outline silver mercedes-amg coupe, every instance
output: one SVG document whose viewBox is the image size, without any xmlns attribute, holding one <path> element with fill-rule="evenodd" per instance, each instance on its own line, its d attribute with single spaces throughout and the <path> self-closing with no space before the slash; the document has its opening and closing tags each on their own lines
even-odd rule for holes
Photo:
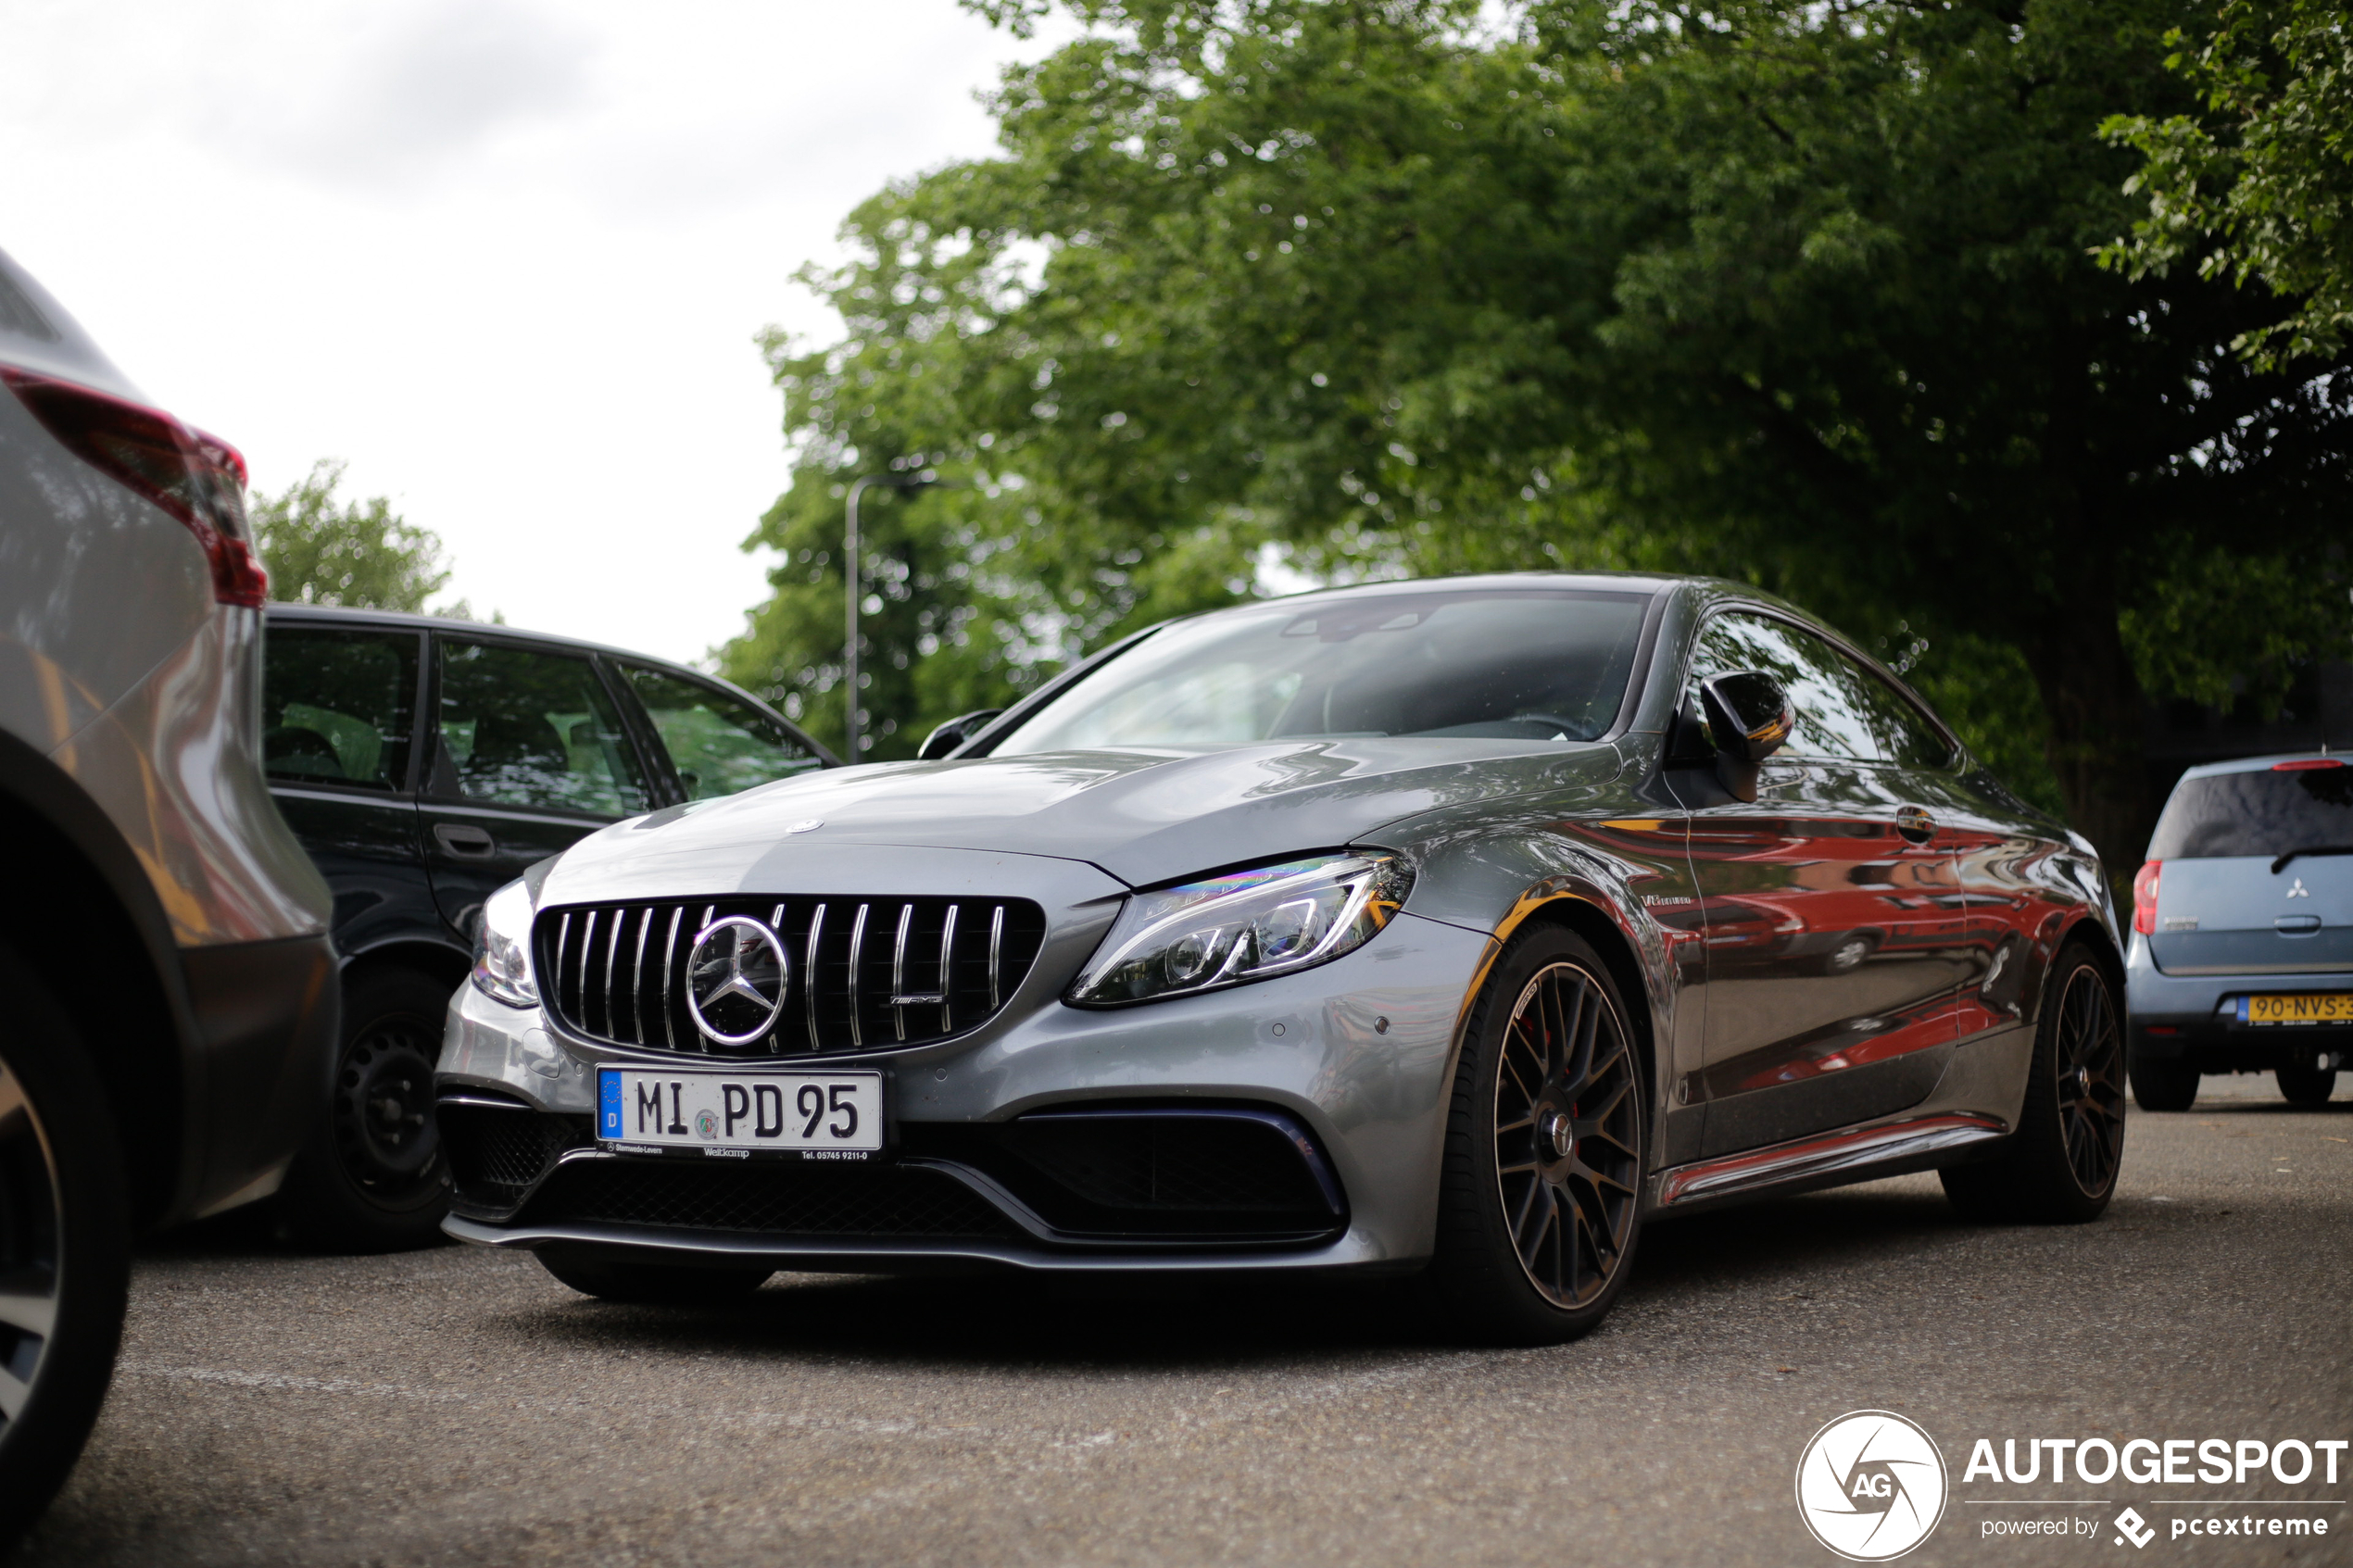
<svg viewBox="0 0 2353 1568">
<path fill-rule="evenodd" d="M 1578 1335 L 1607 1311 L 1649 1217 L 1932 1168 L 1961 1210 L 1982 1220 L 2086 1222 L 2111 1196 L 2123 1133 L 2120 943 L 2099 862 L 2085 841 L 2012 797 L 1903 684 L 1837 633 L 1778 599 L 1726 582 L 1614 575 L 1513 575 L 1382 583 L 1252 604 L 1166 623 L 1114 646 L 1001 714 L 967 716 L 925 746 L 935 759 L 817 772 L 619 822 L 535 868 L 484 906 L 472 979 L 453 999 L 437 1083 L 461 1239 L 535 1251 L 560 1281 L 609 1298 L 695 1300 L 753 1288 L 777 1269 L 1419 1272 L 1468 1333 L 1527 1343 Z"/>
</svg>

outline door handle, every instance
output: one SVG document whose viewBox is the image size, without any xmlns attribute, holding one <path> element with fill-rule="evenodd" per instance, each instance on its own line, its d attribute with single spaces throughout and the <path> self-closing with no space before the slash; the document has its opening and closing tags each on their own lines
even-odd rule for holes
<svg viewBox="0 0 2353 1568">
<path fill-rule="evenodd" d="M 495 851 L 495 842 L 488 832 L 479 827 L 444 822 L 435 824 L 434 830 L 435 838 L 447 852 L 456 857 L 477 859 L 490 857 Z"/>
<path fill-rule="evenodd" d="M 1923 808 L 1909 805 L 1900 808 L 1896 815 L 1897 831 L 1906 839 L 1916 844 L 1925 844 L 1935 834 L 1936 825 L 1933 817 Z"/>
</svg>

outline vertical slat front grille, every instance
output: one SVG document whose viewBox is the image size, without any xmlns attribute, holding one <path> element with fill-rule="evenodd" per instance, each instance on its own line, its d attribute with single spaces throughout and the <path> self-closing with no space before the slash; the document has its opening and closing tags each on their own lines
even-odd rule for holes
<svg viewBox="0 0 2353 1568">
<path fill-rule="evenodd" d="M 981 1025 L 1013 997 L 1042 947 L 1046 922 L 1039 906 L 1023 899 L 815 897 L 669 900 L 545 910 L 535 924 L 535 960 L 543 995 L 564 1025 L 588 1037 L 618 1045 L 734 1058 L 795 1056 L 925 1044 Z M 698 1025 L 690 1008 L 688 960 L 698 933 L 730 916 L 756 920 L 774 933 L 786 960 L 786 985 L 771 1028 L 746 1046 L 713 1041 Z"/>
</svg>

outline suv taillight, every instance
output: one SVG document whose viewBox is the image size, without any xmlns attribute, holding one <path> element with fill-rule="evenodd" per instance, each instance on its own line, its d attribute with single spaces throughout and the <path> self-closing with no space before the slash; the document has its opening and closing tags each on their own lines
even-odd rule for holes
<svg viewBox="0 0 2353 1568">
<path fill-rule="evenodd" d="M 248 545 L 243 506 L 245 469 L 242 457 L 223 441 L 186 428 L 171 416 L 82 385 L 2 366 L 0 378 L 57 440 L 92 465 L 172 515 L 190 530 L 207 554 L 217 602 L 258 608 L 266 601 L 267 577 Z"/>
<path fill-rule="evenodd" d="M 2133 928 L 2137 934 L 2154 935 L 2157 926 L 2157 909 L 2162 861 L 2149 860 L 2137 872 L 2133 884 Z"/>
</svg>

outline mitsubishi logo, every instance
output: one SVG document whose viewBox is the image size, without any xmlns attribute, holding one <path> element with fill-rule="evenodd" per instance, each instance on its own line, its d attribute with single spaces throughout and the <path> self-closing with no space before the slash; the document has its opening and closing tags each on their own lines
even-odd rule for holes
<svg viewBox="0 0 2353 1568">
<path fill-rule="evenodd" d="M 686 998 L 689 1012 L 704 1034 L 718 1043 L 734 1046 L 749 1044 L 766 1033 L 783 1007 L 788 978 L 787 958 L 775 933 L 759 921 L 746 917 L 730 917 L 717 921 L 696 935 L 687 959 Z"/>
<path fill-rule="evenodd" d="M 2296 878 L 2291 887 L 2284 896 L 2289 898 L 2311 897 L 2299 876 Z"/>
</svg>

